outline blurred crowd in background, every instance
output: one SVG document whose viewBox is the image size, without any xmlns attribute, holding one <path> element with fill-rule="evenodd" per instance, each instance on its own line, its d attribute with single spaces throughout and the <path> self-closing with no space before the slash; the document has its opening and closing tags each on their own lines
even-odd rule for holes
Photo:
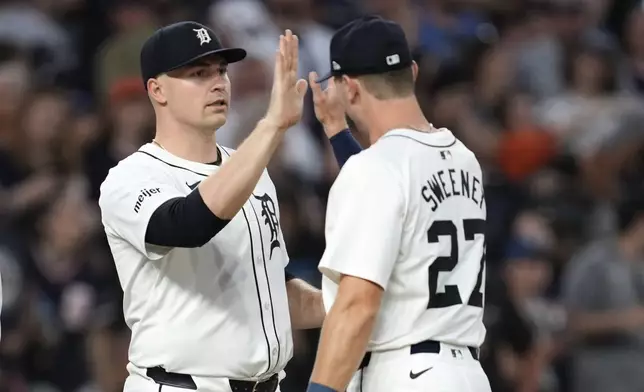
<svg viewBox="0 0 644 392">
<path fill-rule="evenodd" d="M 333 30 L 362 13 L 377 13 L 403 25 L 420 68 L 417 93 L 428 118 L 436 127 L 449 127 L 479 158 L 484 168 L 488 212 L 486 324 L 489 332 L 481 359 L 495 392 L 644 391 L 644 103 L 644 9 L 639 1 L 617 0 L 0 0 L 0 271 L 3 287 L 0 354 L 0 392 L 114 392 L 122 390 L 129 337 L 122 315 L 121 289 L 101 227 L 97 204 L 98 190 L 109 169 L 153 137 L 154 116 L 139 76 L 139 48 L 147 36 L 159 26 L 179 20 L 197 20 L 213 27 L 227 44 L 247 48 L 250 57 L 230 68 L 233 101 L 228 122 L 215 136 L 220 144 L 234 148 L 247 136 L 266 109 L 271 82 L 273 54 L 279 32 L 288 27 L 300 36 L 301 70 L 322 73 L 329 68 L 328 47 Z M 339 170 L 308 99 L 305 117 L 288 135 L 269 168 L 280 198 L 281 223 L 291 259 L 290 272 L 318 285 L 317 263 L 324 249 L 323 229 L 327 192 Z M 282 392 L 303 391 L 311 371 L 319 330 L 295 333 L 295 351 Z"/>
</svg>

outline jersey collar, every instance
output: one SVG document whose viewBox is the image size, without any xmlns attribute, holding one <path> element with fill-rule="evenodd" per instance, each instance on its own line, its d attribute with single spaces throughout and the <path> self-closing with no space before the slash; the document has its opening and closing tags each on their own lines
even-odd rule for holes
<svg viewBox="0 0 644 392">
<path fill-rule="evenodd" d="M 168 165 L 185 169 L 201 175 L 208 176 L 219 168 L 221 165 L 208 164 L 191 161 L 175 156 L 166 150 L 153 143 L 147 143 L 140 148 L 139 151 L 152 156 L 157 159 L 164 162 Z M 221 146 L 217 145 L 218 146 L 222 164 L 228 159 L 228 155 Z"/>
<path fill-rule="evenodd" d="M 435 132 L 428 133 L 424 132 L 421 132 L 407 128 L 397 128 L 389 131 L 382 136 L 381 139 L 396 136 L 410 138 L 428 145 L 439 148 L 444 148 L 452 146 L 456 142 L 456 138 L 451 131 L 446 128 L 440 128 Z"/>
</svg>

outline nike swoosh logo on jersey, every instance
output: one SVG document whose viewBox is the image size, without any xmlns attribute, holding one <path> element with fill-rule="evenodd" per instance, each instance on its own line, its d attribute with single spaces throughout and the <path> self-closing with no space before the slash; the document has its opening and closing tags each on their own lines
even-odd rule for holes
<svg viewBox="0 0 644 392">
<path fill-rule="evenodd" d="M 411 379 L 415 379 L 417 378 L 426 372 L 432 369 L 433 367 L 433 366 L 417 373 L 414 373 L 414 372 L 410 370 L 409 376 Z"/>
<path fill-rule="evenodd" d="M 193 190 L 199 185 L 201 181 L 199 181 L 195 182 L 195 183 L 191 185 L 186 182 L 186 185 L 192 190 Z"/>
</svg>

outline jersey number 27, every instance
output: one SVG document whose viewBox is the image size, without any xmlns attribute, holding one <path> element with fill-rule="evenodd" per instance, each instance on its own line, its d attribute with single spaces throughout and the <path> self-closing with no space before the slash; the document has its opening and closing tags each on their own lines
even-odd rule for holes
<svg viewBox="0 0 644 392">
<path fill-rule="evenodd" d="M 427 238 L 429 243 L 435 243 L 439 242 L 439 237 L 444 236 L 450 237 L 451 249 L 449 256 L 438 256 L 428 269 L 429 275 L 429 301 L 426 309 L 439 308 L 443 308 L 456 305 L 463 304 L 461 294 L 457 285 L 445 285 L 444 292 L 438 294 L 438 277 L 440 272 L 451 272 L 457 265 L 459 258 L 459 249 L 457 227 L 453 221 L 444 220 L 434 222 L 427 232 Z M 475 286 L 469 298 L 468 305 L 478 307 L 483 307 L 483 294 L 481 289 L 483 274 L 486 259 L 485 246 L 481 257 L 479 269 Z M 464 236 L 466 241 L 472 241 L 476 234 L 484 236 L 485 220 L 481 219 L 464 219 L 463 224 Z"/>
</svg>

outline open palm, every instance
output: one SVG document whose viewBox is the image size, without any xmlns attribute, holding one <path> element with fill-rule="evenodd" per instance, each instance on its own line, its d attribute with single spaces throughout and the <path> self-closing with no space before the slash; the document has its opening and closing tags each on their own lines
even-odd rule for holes
<svg viewBox="0 0 644 392">
<path fill-rule="evenodd" d="M 324 91 L 317 82 L 318 76 L 315 72 L 310 72 L 309 79 L 313 95 L 314 108 L 317 119 L 322 123 L 324 130 L 328 137 L 331 137 L 337 133 L 349 127 L 348 126 L 344 107 L 340 98 L 338 89 L 333 78 L 329 79 L 327 88 Z"/>
<path fill-rule="evenodd" d="M 290 30 L 286 30 L 284 35 L 280 35 L 279 48 L 276 54 L 274 77 L 267 118 L 279 127 L 280 129 L 285 130 L 294 125 L 299 121 L 302 115 L 303 107 L 303 101 L 307 88 L 307 82 L 303 79 L 298 79 L 299 51 L 299 41 L 297 36 L 293 34 Z"/>
</svg>

